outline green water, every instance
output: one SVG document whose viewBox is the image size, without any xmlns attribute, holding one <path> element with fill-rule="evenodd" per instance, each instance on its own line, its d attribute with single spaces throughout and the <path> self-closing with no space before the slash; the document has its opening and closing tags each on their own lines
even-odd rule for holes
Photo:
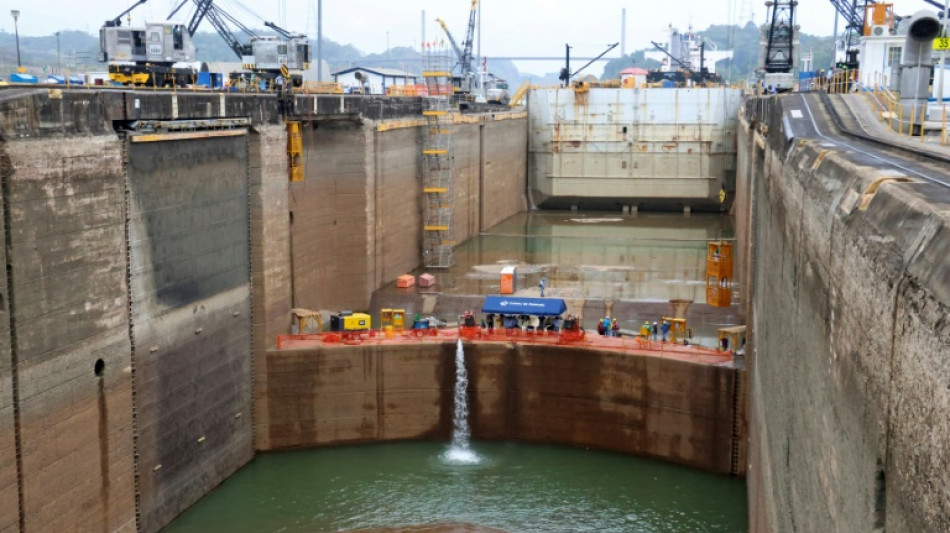
<svg viewBox="0 0 950 533">
<path fill-rule="evenodd" d="M 404 442 L 330 448 L 260 455 L 163 531 L 168 532 L 305 532 L 314 533 L 423 524 L 466 523 L 513 532 L 748 532 L 745 481 L 704 473 L 675 465 L 618 454 L 554 446 L 476 442 L 472 447 L 482 460 L 478 465 L 450 465 L 442 457 L 448 444 L 429 442 Z"/>
</svg>

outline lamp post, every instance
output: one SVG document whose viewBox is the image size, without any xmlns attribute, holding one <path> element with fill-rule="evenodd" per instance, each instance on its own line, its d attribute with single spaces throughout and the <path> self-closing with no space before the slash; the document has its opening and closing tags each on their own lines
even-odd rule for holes
<svg viewBox="0 0 950 533">
<path fill-rule="evenodd" d="M 20 54 L 19 42 L 18 33 L 18 23 L 17 23 L 20 12 L 19 10 L 11 10 L 11 14 L 14 19 L 15 25 L 15 31 L 16 45 L 17 57 L 18 71 L 22 69 Z"/>
<path fill-rule="evenodd" d="M 62 75 L 62 70 L 60 46 L 60 32 L 55 32 L 57 44 L 57 73 Z"/>
</svg>

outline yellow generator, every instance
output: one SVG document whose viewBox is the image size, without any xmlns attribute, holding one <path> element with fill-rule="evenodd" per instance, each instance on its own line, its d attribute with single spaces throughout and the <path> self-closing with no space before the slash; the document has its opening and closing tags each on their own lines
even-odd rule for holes
<svg viewBox="0 0 950 533">
<path fill-rule="evenodd" d="M 351 311 L 343 311 L 331 316 L 330 330 L 341 332 L 368 330 L 371 328 L 371 319 L 370 315 L 362 313 L 354 313 Z"/>
</svg>

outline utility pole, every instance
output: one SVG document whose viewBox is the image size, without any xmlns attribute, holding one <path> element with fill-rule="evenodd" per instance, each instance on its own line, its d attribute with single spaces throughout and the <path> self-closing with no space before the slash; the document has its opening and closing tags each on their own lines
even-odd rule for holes
<svg viewBox="0 0 950 533">
<path fill-rule="evenodd" d="M 565 67 L 562 68 L 559 78 L 563 85 L 563 87 L 567 87 L 571 76 L 570 67 L 570 52 L 571 46 L 565 42 Z"/>
<path fill-rule="evenodd" d="M 322 0 L 317 0 L 317 71 L 318 69 L 317 82 L 323 82 L 322 71 Z"/>
<path fill-rule="evenodd" d="M 831 65 L 830 66 L 830 70 L 834 69 L 836 65 L 837 51 L 838 22 L 839 16 L 836 10 L 835 17 L 833 35 L 833 45 Z"/>
<path fill-rule="evenodd" d="M 14 19 L 15 25 L 15 32 L 16 46 L 17 58 L 18 72 L 22 72 L 22 66 L 20 52 L 18 33 L 18 18 L 20 14 L 20 10 L 11 10 L 11 14 Z"/>
<path fill-rule="evenodd" d="M 482 25 L 481 20 L 481 16 L 483 4 L 480 6 L 478 6 L 478 27 L 477 38 L 478 42 L 477 51 L 477 55 L 479 59 L 479 62 L 481 62 L 482 55 L 481 50 L 481 41 L 482 43 L 481 35 L 481 31 Z"/>
<path fill-rule="evenodd" d="M 944 82 L 947 56 L 947 52 L 944 48 L 941 52 L 940 76 L 938 86 L 938 104 L 943 105 L 944 91 Z M 950 14 L 950 0 L 945 0 L 943 18 L 943 36 L 947 36 L 948 20 L 948 14 Z"/>
<path fill-rule="evenodd" d="M 621 25 L 621 56 L 624 57 L 626 56 L 626 8 L 622 8 Z"/>
<path fill-rule="evenodd" d="M 55 34 L 57 43 L 57 73 L 62 74 L 61 50 L 60 45 L 60 33 L 58 30 Z"/>
</svg>

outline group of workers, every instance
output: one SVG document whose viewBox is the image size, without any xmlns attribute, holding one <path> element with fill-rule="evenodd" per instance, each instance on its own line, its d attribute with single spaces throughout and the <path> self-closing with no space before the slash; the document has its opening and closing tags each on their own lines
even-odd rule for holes
<svg viewBox="0 0 950 533">
<path fill-rule="evenodd" d="M 609 315 L 597 322 L 597 330 L 599 335 L 616 337 L 620 336 L 619 329 L 619 321 L 616 319 L 612 319 Z"/>
<path fill-rule="evenodd" d="M 579 321 L 575 315 L 570 312 L 565 319 L 560 316 L 543 316 L 520 314 L 489 314 L 484 316 L 478 324 L 472 311 L 466 310 L 460 318 L 460 325 L 466 327 L 476 327 L 480 326 L 482 330 L 492 331 L 496 329 L 529 331 L 540 331 L 559 332 L 569 330 L 580 329 Z"/>
<path fill-rule="evenodd" d="M 646 320 L 640 328 L 640 337 L 649 340 L 659 340 L 666 341 L 672 326 L 668 320 L 664 319 L 659 324 L 656 320 L 652 324 Z M 620 336 L 618 319 L 605 316 L 604 319 L 598 321 L 597 326 L 598 334 L 605 336 Z"/>
<path fill-rule="evenodd" d="M 481 327 L 490 331 L 496 328 L 509 330 L 514 329 L 519 329 L 527 331 L 559 331 L 562 329 L 563 319 L 559 316 L 549 316 L 541 317 L 534 315 L 526 315 L 490 314 L 481 320 Z"/>
<path fill-rule="evenodd" d="M 557 332 L 567 329 L 573 329 L 578 322 L 577 317 L 572 314 L 567 315 L 571 324 L 570 328 L 561 316 L 548 316 L 542 317 L 531 315 L 490 314 L 481 319 L 480 327 L 492 332 L 495 328 L 509 330 L 518 329 L 524 331 L 552 331 Z M 661 323 L 645 321 L 640 328 L 640 335 L 642 339 L 667 341 L 671 326 L 670 322 L 666 319 L 662 319 Z M 619 320 L 608 315 L 597 321 L 597 333 L 603 336 L 620 337 Z M 464 311 L 461 322 L 465 327 L 473 327 L 477 325 L 475 315 L 470 311 Z"/>
<path fill-rule="evenodd" d="M 659 340 L 666 341 L 671 327 L 671 324 L 664 318 L 659 325 L 655 320 L 651 325 L 649 321 L 645 321 L 640 328 L 640 336 L 645 339 Z M 658 338 L 661 334 L 662 338 Z"/>
</svg>

